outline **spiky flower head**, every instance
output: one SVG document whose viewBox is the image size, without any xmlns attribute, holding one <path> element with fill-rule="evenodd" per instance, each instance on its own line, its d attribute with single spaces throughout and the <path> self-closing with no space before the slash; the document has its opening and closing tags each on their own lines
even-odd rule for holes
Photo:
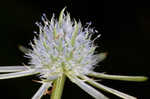
<svg viewBox="0 0 150 99">
<path fill-rule="evenodd" d="M 71 20 L 69 13 L 65 14 L 64 15 L 65 7 L 61 12 L 58 20 L 56 20 L 54 14 L 51 20 L 49 21 L 45 15 L 42 16 L 42 23 L 36 23 L 39 27 L 39 33 L 36 33 L 37 37 L 34 38 L 33 42 L 29 42 L 33 49 L 27 49 L 25 56 L 29 58 L 30 59 L 29 66 L 21 67 L 22 66 L 17 66 L 11 67 L 13 66 L 5 67 L 0 67 L 0 72 L 14 72 L 12 73 L 6 74 L 2 74 L 0 75 L 0 79 L 6 79 L 11 78 L 31 75 L 35 74 L 39 74 L 41 81 L 37 81 L 43 84 L 42 85 L 35 95 L 31 98 L 34 99 L 40 99 L 47 89 L 52 86 L 55 81 L 63 76 L 65 76 L 69 78 L 72 82 L 76 84 L 94 98 L 99 99 L 107 99 L 107 97 L 102 94 L 98 91 L 89 85 L 86 83 L 88 83 L 98 88 L 116 95 L 123 98 L 130 99 L 136 99 L 133 97 L 115 90 L 111 88 L 105 86 L 88 77 L 88 76 L 92 76 L 100 78 L 113 79 L 119 80 L 138 81 L 142 81 L 146 79 L 145 77 L 135 77 L 121 76 L 109 75 L 101 73 L 97 73 L 93 71 L 94 67 L 94 65 L 101 61 L 105 58 L 106 54 L 107 53 L 98 54 L 94 54 L 96 47 L 94 44 L 94 40 L 101 36 L 99 35 L 93 40 L 91 40 L 91 37 L 94 32 L 92 28 L 82 26 L 81 22 L 77 22 L 76 20 Z"/>
<path fill-rule="evenodd" d="M 93 45 L 93 41 L 90 40 L 91 34 L 91 29 L 85 28 L 82 27 L 81 23 L 76 21 L 76 20 L 71 21 L 70 15 L 67 12 L 67 15 L 64 14 L 64 8 L 61 13 L 58 21 L 54 19 L 54 15 L 51 20 L 51 21 L 48 20 L 45 15 L 42 18 L 44 25 L 41 24 L 43 23 L 36 23 L 39 27 L 40 32 L 37 39 L 35 36 L 33 44 L 31 42 L 32 50 L 27 53 L 25 55 L 31 59 L 30 64 L 32 66 L 35 68 L 43 68 L 46 70 L 47 74 L 44 72 L 43 76 L 47 78 L 47 77 L 51 75 L 51 73 L 55 73 L 56 75 L 60 75 L 66 71 L 71 71 L 75 73 L 77 75 L 81 73 L 82 74 L 86 74 L 93 69 L 93 67 L 98 61 L 97 55 L 93 55 L 96 46 Z"/>
</svg>

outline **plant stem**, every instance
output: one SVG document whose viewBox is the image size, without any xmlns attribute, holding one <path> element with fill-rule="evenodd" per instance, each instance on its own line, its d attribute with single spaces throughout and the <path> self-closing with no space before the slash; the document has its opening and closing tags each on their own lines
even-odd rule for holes
<svg viewBox="0 0 150 99">
<path fill-rule="evenodd" d="M 53 89 L 51 96 L 51 98 L 49 99 L 61 99 L 62 94 L 64 86 L 65 80 L 66 80 L 66 76 L 64 74 L 60 77 L 54 82 Z"/>
</svg>

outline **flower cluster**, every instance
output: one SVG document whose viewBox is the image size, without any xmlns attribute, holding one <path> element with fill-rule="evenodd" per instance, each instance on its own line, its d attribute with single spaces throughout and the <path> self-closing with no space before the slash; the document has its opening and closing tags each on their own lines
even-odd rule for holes
<svg viewBox="0 0 150 99">
<path fill-rule="evenodd" d="M 0 75 L 0 79 L 6 79 L 18 77 L 27 76 L 35 74 L 39 74 L 41 81 L 38 82 L 42 83 L 42 85 L 35 95 L 31 98 L 34 99 L 40 99 L 48 88 L 53 86 L 56 80 L 63 77 L 67 77 L 74 83 L 94 98 L 97 99 L 107 99 L 107 97 L 105 96 L 100 92 L 91 86 L 94 86 L 98 88 L 116 95 L 122 98 L 129 99 L 135 99 L 135 97 L 128 95 L 105 86 L 101 84 L 90 78 L 90 76 L 93 77 L 101 78 L 106 79 L 121 80 L 134 81 L 143 81 L 147 79 L 146 77 L 140 76 L 135 77 L 110 75 L 101 73 L 98 73 L 93 71 L 94 67 L 94 65 L 101 61 L 105 58 L 106 54 L 107 53 L 95 54 L 94 53 L 96 47 L 94 44 L 94 40 L 91 40 L 91 37 L 94 32 L 89 26 L 85 27 L 82 26 L 81 22 L 77 22 L 76 20 L 71 20 L 70 15 L 69 13 L 66 14 L 64 13 L 65 9 L 65 7 L 61 12 L 58 20 L 56 20 L 54 14 L 50 21 L 47 19 L 46 15 L 42 15 L 42 23 L 36 23 L 39 27 L 39 33 L 35 34 L 39 36 L 34 38 L 33 42 L 29 43 L 32 47 L 32 49 L 27 49 L 25 56 L 30 59 L 29 66 L 6 66 L 0 67 L 0 72 L 11 72 L 7 74 L 2 74 Z M 99 37 L 100 35 L 96 36 Z"/>
</svg>

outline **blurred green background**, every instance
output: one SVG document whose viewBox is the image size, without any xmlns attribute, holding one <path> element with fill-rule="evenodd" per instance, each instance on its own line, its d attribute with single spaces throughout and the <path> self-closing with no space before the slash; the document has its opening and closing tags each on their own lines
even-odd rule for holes
<svg viewBox="0 0 150 99">
<path fill-rule="evenodd" d="M 139 2 L 123 1 L 118 2 L 105 0 L 96 1 L 90 0 L 84 0 L 80 1 L 76 0 L 40 0 L 36 1 L 11 0 L 6 0 L 4 1 L 0 1 L 0 66 L 15 65 L 21 65 L 29 61 L 23 57 L 23 53 L 18 50 L 18 45 L 29 47 L 28 43 L 32 40 L 34 35 L 32 31 L 39 31 L 35 23 L 36 21 L 40 21 L 42 13 L 46 13 L 48 18 L 50 19 L 52 14 L 55 13 L 57 17 L 62 8 L 67 7 L 67 11 L 70 12 L 72 17 L 78 20 L 80 19 L 83 24 L 87 22 L 92 22 L 92 26 L 96 29 L 102 34 L 101 38 L 97 39 L 94 44 L 101 46 L 97 50 L 97 52 L 108 52 L 108 56 L 106 60 L 101 63 L 99 63 L 100 67 L 98 67 L 94 70 L 97 71 L 106 72 L 110 74 L 133 75 L 141 75 L 150 76 L 150 51 L 150 7 L 146 1 Z M 30 99 L 38 89 L 40 86 L 40 84 L 33 82 L 32 79 L 36 79 L 38 76 L 32 76 L 28 77 L 14 79 L 4 80 L 0 80 L 0 99 Z M 140 99 L 146 99 L 150 98 L 149 92 L 150 90 L 150 82 L 139 83 L 131 82 L 126 82 L 106 80 L 102 80 L 102 83 L 106 85 L 131 95 L 136 96 Z M 67 80 L 65 87 L 64 93 L 62 99 L 93 99 L 78 87 Z M 111 97 L 111 99 L 120 99 L 116 97 L 107 93 L 103 93 Z M 48 95 L 42 98 L 44 99 L 48 99 Z M 95 36 L 99 34 L 95 34 Z"/>
</svg>

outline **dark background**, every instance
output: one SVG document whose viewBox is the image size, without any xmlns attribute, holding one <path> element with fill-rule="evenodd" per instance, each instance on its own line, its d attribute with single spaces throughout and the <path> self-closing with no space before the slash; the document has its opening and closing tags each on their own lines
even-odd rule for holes
<svg viewBox="0 0 150 99">
<path fill-rule="evenodd" d="M 62 8 L 67 7 L 67 11 L 71 13 L 71 16 L 77 19 L 80 19 L 83 24 L 90 21 L 94 24 L 91 25 L 96 29 L 102 34 L 101 38 L 96 40 L 95 43 L 100 46 L 96 51 L 101 52 L 105 51 L 108 52 L 108 56 L 104 62 L 98 64 L 102 66 L 96 68 L 95 70 L 101 72 L 106 72 L 110 74 L 133 75 L 141 75 L 150 76 L 150 51 L 150 7 L 148 2 L 142 1 L 130 2 L 132 1 L 114 1 L 100 0 L 100 2 L 92 0 L 82 0 L 78 1 L 66 0 L 51 0 L 27 1 L 17 0 L 19 1 L 11 0 L 6 0 L 4 1 L 0 1 L 0 66 L 9 65 L 21 65 L 23 62 L 27 64 L 27 59 L 23 58 L 23 53 L 18 50 L 18 45 L 23 45 L 28 47 L 29 41 L 33 39 L 33 31 L 38 29 L 35 24 L 35 22 L 40 20 L 42 13 L 46 13 L 50 20 L 52 13 L 56 13 L 57 17 Z M 30 99 L 38 89 L 41 85 L 32 81 L 36 76 L 29 76 L 31 77 L 16 78 L 18 79 L 0 80 L 0 99 Z M 105 84 L 105 85 L 129 94 L 135 96 L 139 99 L 146 99 L 150 98 L 149 91 L 150 93 L 150 82 L 148 81 L 143 83 L 127 82 L 107 80 L 102 80 L 101 83 Z M 64 93 L 62 99 L 93 99 L 78 87 L 67 80 L 65 86 Z M 103 93 L 113 99 L 120 99 L 112 95 L 107 93 Z M 47 95 L 42 99 L 46 99 Z"/>
</svg>

